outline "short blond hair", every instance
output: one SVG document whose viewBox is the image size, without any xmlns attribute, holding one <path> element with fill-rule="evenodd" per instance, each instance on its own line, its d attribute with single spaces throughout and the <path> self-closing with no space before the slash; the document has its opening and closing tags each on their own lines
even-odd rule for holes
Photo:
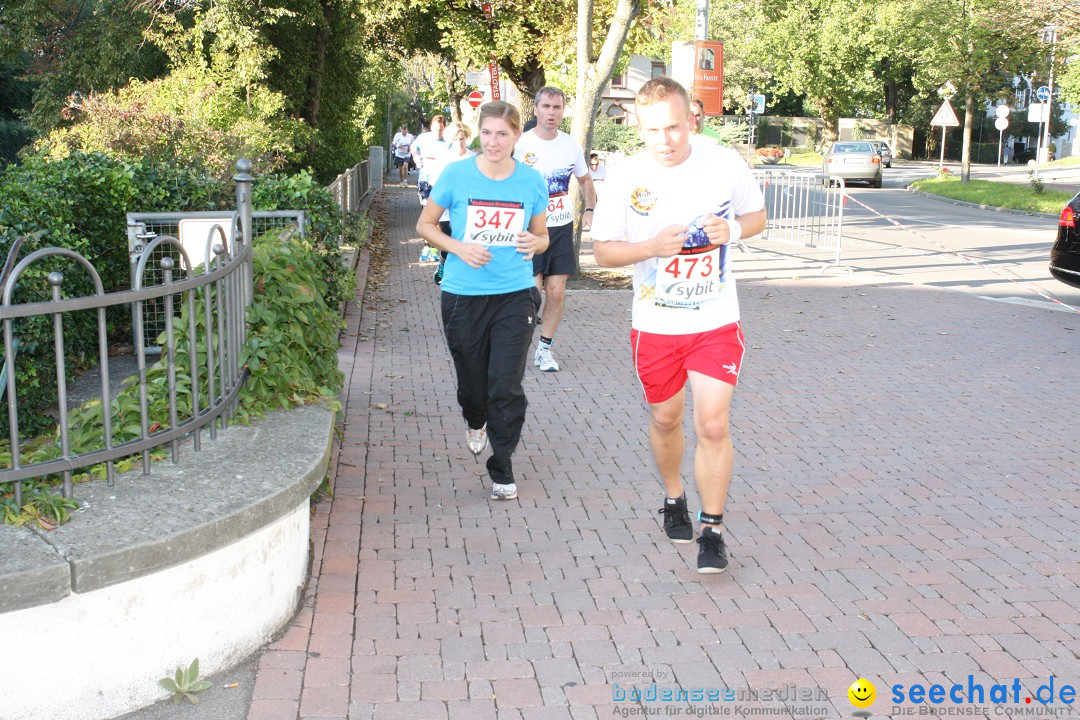
<svg viewBox="0 0 1080 720">
<path fill-rule="evenodd" d="M 658 77 L 650 80 L 643 85 L 638 92 L 635 99 L 637 105 L 646 106 L 663 101 L 672 101 L 676 104 L 681 105 L 684 109 L 686 117 L 692 115 L 689 95 L 683 85 L 668 77 Z"/>
</svg>

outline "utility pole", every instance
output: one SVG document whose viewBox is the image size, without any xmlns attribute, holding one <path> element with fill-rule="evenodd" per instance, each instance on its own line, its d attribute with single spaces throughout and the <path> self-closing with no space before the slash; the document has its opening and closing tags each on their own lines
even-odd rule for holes
<svg viewBox="0 0 1080 720">
<path fill-rule="evenodd" d="M 709 0 L 696 0 L 695 29 L 695 40 L 708 40 L 708 27 L 709 5 Z"/>
<path fill-rule="evenodd" d="M 1045 124 L 1041 140 L 1041 147 L 1037 147 L 1033 177 L 1038 180 L 1040 163 L 1044 152 L 1049 160 L 1049 136 L 1052 113 L 1054 82 L 1054 69 L 1056 42 L 1058 27 L 1053 25 L 1049 25 L 1044 28 L 1044 42 L 1050 42 L 1051 48 L 1050 68 L 1048 84 L 1049 92 L 1049 97 L 1046 102 Z"/>
</svg>

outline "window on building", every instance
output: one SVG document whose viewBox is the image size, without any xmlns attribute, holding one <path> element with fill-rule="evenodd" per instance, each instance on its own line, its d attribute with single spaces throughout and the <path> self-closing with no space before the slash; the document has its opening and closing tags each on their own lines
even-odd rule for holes
<svg viewBox="0 0 1080 720">
<path fill-rule="evenodd" d="M 621 105 L 613 104 L 607 110 L 606 114 L 612 123 L 617 124 L 626 124 L 626 111 Z"/>
<path fill-rule="evenodd" d="M 621 88 L 626 88 L 626 72 L 624 71 L 614 76 L 611 82 L 612 87 Z"/>
<path fill-rule="evenodd" d="M 651 78 L 663 77 L 666 73 L 666 67 L 664 63 L 660 62 L 653 61 L 651 68 Z"/>
</svg>

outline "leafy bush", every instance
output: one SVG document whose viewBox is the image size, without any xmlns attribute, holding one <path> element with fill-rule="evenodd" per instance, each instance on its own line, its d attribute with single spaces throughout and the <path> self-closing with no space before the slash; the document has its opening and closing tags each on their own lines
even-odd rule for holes
<svg viewBox="0 0 1080 720">
<path fill-rule="evenodd" d="M 271 410 L 286 409 L 317 399 L 336 397 L 343 377 L 337 367 L 338 334 L 342 324 L 341 315 L 326 300 L 332 293 L 326 282 L 321 253 L 312 242 L 294 236 L 284 241 L 280 232 L 266 233 L 255 240 L 254 265 L 255 301 L 248 311 L 249 332 L 239 360 L 249 370 L 249 378 L 239 394 L 237 417 L 245 421 Z M 0 496 L 4 522 L 20 524 L 34 519 L 45 528 L 64 522 L 73 503 L 58 496 L 55 486 L 58 478 L 41 478 L 24 483 L 24 507 L 16 507 L 11 493 Z M 187 303 L 174 321 L 178 418 L 182 420 L 192 417 L 192 378 L 189 371 L 192 345 L 189 330 Z M 105 447 L 101 400 L 93 399 L 69 415 L 71 452 L 86 453 Z M 115 445 L 141 437 L 139 386 L 131 382 L 112 399 L 109 408 Z M 155 431 L 169 428 L 168 369 L 164 359 L 147 370 L 149 426 Z M 56 433 L 33 440 L 22 448 L 25 465 L 56 459 L 61 453 Z M 196 378 L 202 399 L 208 394 L 203 299 L 195 302 L 197 332 L 202 340 L 196 350 L 201 360 Z M 9 442 L 0 441 L 0 463 L 10 468 L 12 459 Z M 76 478 L 104 477 L 105 467 L 101 464 Z M 138 457 L 116 463 L 119 471 L 133 467 Z"/>
<path fill-rule="evenodd" d="M 706 122 L 707 127 L 711 129 L 716 136 L 719 144 L 726 147 L 730 147 L 734 145 L 745 143 L 747 139 L 749 126 L 743 122 L 717 122 L 710 117 Z"/>
<path fill-rule="evenodd" d="M 594 126 L 593 143 L 593 151 L 620 152 L 630 153 L 644 147 L 636 128 L 630 125 L 611 123 L 613 122 L 600 121 Z"/>
<path fill-rule="evenodd" d="M 158 163 L 173 163 L 195 168 L 223 180 L 231 176 L 236 158 L 249 157 L 259 173 L 276 171 L 303 154 L 310 132 L 305 124 L 284 112 L 286 98 L 259 85 L 238 88 L 236 78 L 223 78 L 205 67 L 195 66 L 179 69 L 165 77 L 150 81 L 132 80 L 126 87 L 111 92 L 87 95 L 64 111 L 71 122 L 38 140 L 37 148 L 55 160 L 76 153 L 99 152 L 133 162 L 149 160 Z"/>
</svg>

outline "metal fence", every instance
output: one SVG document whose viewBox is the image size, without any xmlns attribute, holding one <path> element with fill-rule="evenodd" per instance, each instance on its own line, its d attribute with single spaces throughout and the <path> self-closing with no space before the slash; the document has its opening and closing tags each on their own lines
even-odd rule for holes
<svg viewBox="0 0 1080 720">
<path fill-rule="evenodd" d="M 174 463 L 178 460 L 178 441 L 190 435 L 195 451 L 201 450 L 201 431 L 208 426 L 211 439 L 229 423 L 247 374 L 238 361 L 246 336 L 245 312 L 252 299 L 252 226 L 250 161 L 237 162 L 236 188 L 237 211 L 227 215 L 228 222 L 216 222 L 206 228 L 211 241 L 203 257 L 194 257 L 175 234 L 157 234 L 147 240 L 133 265 L 132 284 L 129 290 L 106 293 L 93 264 L 75 251 L 56 247 L 37 250 L 16 263 L 0 285 L 7 409 L 12 460 L 10 467 L 0 469 L 0 487 L 11 482 L 16 505 L 22 505 L 22 480 L 62 474 L 64 497 L 71 497 L 73 471 L 105 462 L 108 482 L 112 484 L 117 459 L 141 454 L 144 473 L 150 470 L 150 450 L 168 444 Z M 102 408 L 111 409 L 106 308 L 130 307 L 136 329 L 141 327 L 148 307 L 161 307 L 164 318 L 180 315 L 180 307 L 186 309 L 189 349 L 185 366 L 178 367 L 176 323 L 164 323 L 163 357 L 168 408 L 166 418 L 151 418 L 144 334 L 136 331 L 135 351 L 138 363 L 139 429 L 137 438 L 116 442 L 112 412 L 102 412 L 102 435 L 95 450 L 77 452 L 71 448 L 68 409 L 64 317 L 79 311 L 96 311 L 97 349 L 101 377 L 100 398 Z M 24 465 L 15 369 L 19 319 L 48 316 L 52 319 L 57 398 L 59 457 Z M 75 269 L 86 273 L 96 290 L 90 296 L 63 298 L 64 275 L 57 270 L 48 274 L 52 300 L 20 304 L 13 301 L 16 287 L 27 269 L 46 258 L 65 257 Z M 186 389 L 178 390 L 178 376 L 184 376 Z M 15 245 L 8 266 L 20 249 Z"/>
<path fill-rule="evenodd" d="M 361 201 L 371 188 L 369 170 L 371 163 L 370 159 L 362 161 L 351 168 L 341 173 L 328 187 L 333 194 L 336 202 L 346 214 L 360 209 Z"/>
<path fill-rule="evenodd" d="M 797 173 L 788 171 L 773 171 L 755 170 L 754 174 L 764 194 L 768 219 L 762 238 L 783 243 L 835 251 L 834 262 L 825 266 L 822 271 L 835 268 L 851 271 L 841 261 L 844 208 L 846 201 L 846 187 L 843 178 L 818 174 Z"/>
<path fill-rule="evenodd" d="M 144 285 L 160 285 L 164 279 L 160 260 L 170 256 L 175 264 L 179 262 L 178 250 L 173 243 L 156 245 L 153 251 L 148 250 L 150 243 L 159 236 L 169 236 L 177 239 L 196 266 L 205 265 L 213 256 L 211 250 L 216 240 L 216 227 L 231 228 L 239 221 L 239 212 L 206 211 L 186 213 L 165 212 L 155 213 L 127 213 L 127 235 L 132 283 L 135 283 L 136 270 L 143 256 L 149 253 L 149 259 L 145 264 Z M 306 217 L 304 211 L 296 210 L 278 211 L 252 211 L 253 236 L 258 236 L 270 230 L 292 228 L 301 238 L 306 237 Z M 145 346 L 149 352 L 161 352 L 156 340 L 165 329 L 166 312 L 164 298 L 153 298 L 144 303 L 142 324 L 133 326 L 135 334 L 142 333 Z"/>
</svg>

